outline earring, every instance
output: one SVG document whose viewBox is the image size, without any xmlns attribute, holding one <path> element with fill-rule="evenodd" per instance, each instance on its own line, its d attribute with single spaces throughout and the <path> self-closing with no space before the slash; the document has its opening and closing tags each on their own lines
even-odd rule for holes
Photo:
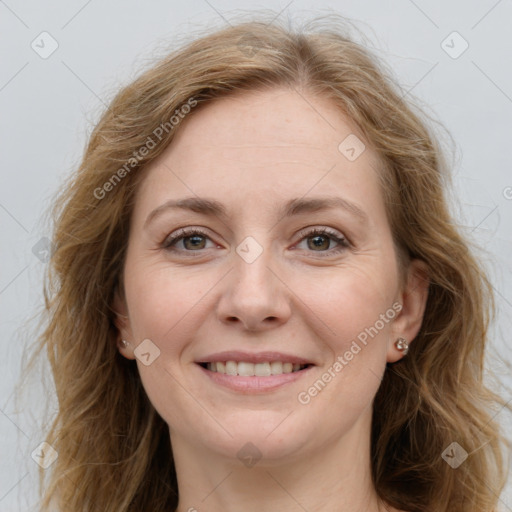
<svg viewBox="0 0 512 512">
<path fill-rule="evenodd" d="M 395 341 L 395 345 L 398 350 L 399 350 L 405 355 L 408 353 L 409 347 L 407 342 L 405 338 L 400 337 Z"/>
<path fill-rule="evenodd" d="M 123 347 L 123 348 L 127 348 L 127 347 L 129 343 L 125 340 L 120 340 L 119 345 Z"/>
</svg>

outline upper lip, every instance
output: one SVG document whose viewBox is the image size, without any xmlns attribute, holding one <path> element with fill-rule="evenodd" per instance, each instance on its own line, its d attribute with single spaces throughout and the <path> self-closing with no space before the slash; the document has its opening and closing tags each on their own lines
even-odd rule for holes
<svg viewBox="0 0 512 512">
<path fill-rule="evenodd" d="M 272 351 L 267 351 L 255 353 L 240 351 L 224 351 L 208 355 L 196 361 L 196 363 L 221 362 L 231 361 L 242 362 L 260 363 L 276 361 L 302 364 L 315 364 L 309 360 L 293 355 Z"/>
</svg>

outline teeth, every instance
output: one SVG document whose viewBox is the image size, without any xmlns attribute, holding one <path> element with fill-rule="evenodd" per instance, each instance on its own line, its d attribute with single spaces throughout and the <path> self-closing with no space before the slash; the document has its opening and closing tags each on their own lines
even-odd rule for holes
<svg viewBox="0 0 512 512">
<path fill-rule="evenodd" d="M 238 365 L 238 375 L 241 376 L 253 376 L 255 375 L 254 370 L 254 363 L 243 362 L 239 362 Z"/>
<path fill-rule="evenodd" d="M 225 368 L 226 374 L 235 376 L 238 375 L 238 366 L 236 362 L 232 361 L 227 361 L 225 365 Z M 211 363 L 214 364 L 216 363 Z"/>
<path fill-rule="evenodd" d="M 261 376 L 280 375 L 284 373 L 290 373 L 298 371 L 306 367 L 306 365 L 302 365 L 298 363 L 283 362 L 277 361 L 258 363 L 242 362 L 228 361 L 226 362 L 211 362 L 207 363 L 207 369 L 211 371 L 234 376 Z"/>
<path fill-rule="evenodd" d="M 259 376 L 267 376 L 271 375 L 271 370 L 270 363 L 266 362 L 264 363 L 258 363 L 254 365 L 254 375 Z"/>
<path fill-rule="evenodd" d="M 271 369 L 271 374 L 274 375 L 278 375 L 283 373 L 283 364 L 280 362 L 274 361 L 270 363 Z"/>
</svg>

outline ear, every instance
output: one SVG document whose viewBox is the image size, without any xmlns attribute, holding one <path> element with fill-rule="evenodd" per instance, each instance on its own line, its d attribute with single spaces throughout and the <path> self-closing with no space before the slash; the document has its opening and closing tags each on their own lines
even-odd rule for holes
<svg viewBox="0 0 512 512">
<path fill-rule="evenodd" d="M 133 336 L 130 323 L 128 310 L 125 298 L 121 293 L 117 286 L 113 299 L 114 323 L 118 331 L 118 337 L 117 341 L 118 349 L 123 356 L 129 359 L 136 359 L 133 350 Z M 127 342 L 126 346 L 123 345 L 122 340 Z"/>
<path fill-rule="evenodd" d="M 395 341 L 400 337 L 405 338 L 410 346 L 419 331 L 422 323 L 428 296 L 429 279 L 428 278 L 428 268 L 425 262 L 418 259 L 414 259 L 409 264 L 407 272 L 406 281 L 397 301 L 403 306 L 393 323 L 392 330 L 392 335 L 388 345 L 387 362 L 395 362 L 403 357 L 403 353 L 395 347 Z"/>
</svg>

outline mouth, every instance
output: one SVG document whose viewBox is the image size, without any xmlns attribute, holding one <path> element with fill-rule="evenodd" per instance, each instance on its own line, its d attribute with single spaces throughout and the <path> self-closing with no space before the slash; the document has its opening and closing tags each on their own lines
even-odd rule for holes
<svg viewBox="0 0 512 512">
<path fill-rule="evenodd" d="M 202 361 L 196 361 L 196 366 L 207 379 L 211 385 L 246 395 L 254 395 L 272 392 L 286 387 L 286 385 L 304 378 L 316 365 L 301 358 L 274 352 L 264 352 L 256 354 L 233 351 L 208 356 Z"/>
<path fill-rule="evenodd" d="M 312 364 L 306 364 L 277 361 L 270 361 L 255 363 L 244 361 L 239 361 L 227 360 L 229 361 L 203 362 L 198 363 L 201 367 L 210 372 L 232 376 L 249 377 L 267 377 L 295 373 L 305 370 L 313 366 Z"/>
</svg>

